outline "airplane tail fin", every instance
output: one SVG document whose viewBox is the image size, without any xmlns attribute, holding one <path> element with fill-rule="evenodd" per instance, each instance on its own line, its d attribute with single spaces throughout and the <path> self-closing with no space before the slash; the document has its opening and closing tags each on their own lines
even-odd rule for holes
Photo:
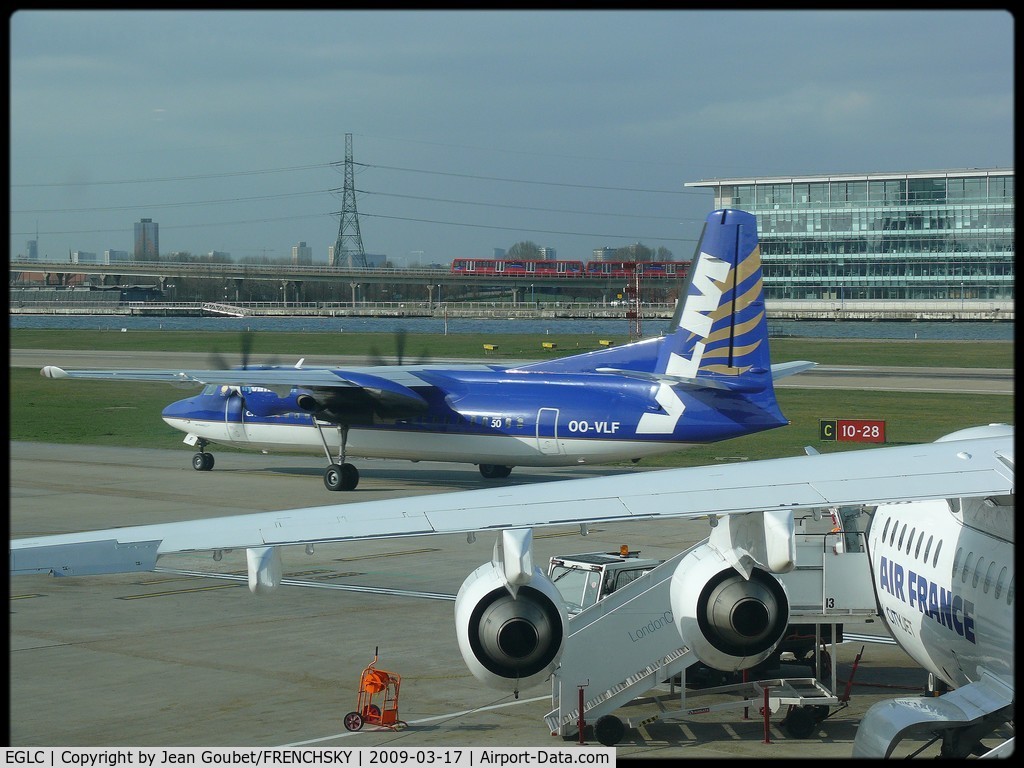
<svg viewBox="0 0 1024 768">
<path fill-rule="evenodd" d="M 756 391 L 769 386 L 772 379 L 760 252 L 755 216 L 743 211 L 726 209 L 713 212 L 709 215 L 668 335 L 660 349 L 653 373 L 685 384 L 689 383 L 740 391 Z"/>
<path fill-rule="evenodd" d="M 743 211 L 724 208 L 708 215 L 686 282 L 681 292 L 668 334 L 660 338 L 643 340 L 614 349 L 603 350 L 521 367 L 520 370 L 614 373 L 659 381 L 675 386 L 722 389 L 741 392 L 772 391 L 772 369 L 769 353 L 760 253 L 755 216 Z"/>
</svg>

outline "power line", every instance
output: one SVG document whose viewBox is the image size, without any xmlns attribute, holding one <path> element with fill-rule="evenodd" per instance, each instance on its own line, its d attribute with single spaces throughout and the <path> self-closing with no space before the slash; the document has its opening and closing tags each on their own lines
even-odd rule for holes
<svg viewBox="0 0 1024 768">
<path fill-rule="evenodd" d="M 35 188 L 113 185 L 163 182 L 174 181 L 186 181 L 256 175 L 296 171 L 330 167 L 336 163 L 322 163 L 309 165 L 280 168 L 206 174 L 172 177 L 158 177 L 145 179 L 130 179 L 99 181 L 67 182 L 52 182 L 29 184 L 11 184 L 10 188 Z"/>
<path fill-rule="evenodd" d="M 485 176 L 418 169 L 372 164 L 355 163 L 361 167 L 425 174 L 480 180 L 562 187 L 583 189 L 637 193 L 665 194 L 676 195 L 700 194 L 705 197 L 707 193 L 703 190 L 657 190 L 620 187 L 612 187 L 596 185 L 588 185 L 557 182 L 538 181 Z"/>
<path fill-rule="evenodd" d="M 392 193 L 377 192 L 366 190 L 357 190 L 360 194 L 376 196 L 465 205 L 553 213 L 560 213 L 576 215 L 587 215 L 607 217 L 612 216 L 628 218 L 670 221 L 681 221 L 680 217 L 674 216 L 657 216 L 616 212 L 604 212 L 584 211 L 543 207 L 520 206 L 476 201 L 467 201 Z M 693 219 L 698 222 L 704 219 Z"/>
<path fill-rule="evenodd" d="M 573 232 L 554 230 L 537 229 L 524 226 L 507 227 L 503 226 L 472 224 L 461 222 L 441 221 L 435 220 L 393 216 L 378 214 L 368 214 L 364 212 L 359 215 L 363 217 L 386 219 L 419 223 L 440 224 L 448 226 L 523 232 L 534 233 L 592 237 L 606 239 L 616 238 L 629 240 L 633 242 L 640 242 L 640 237 L 627 235 L 585 232 Z M 696 242 L 696 238 L 675 238 L 658 236 L 657 241 L 680 242 Z"/>
<path fill-rule="evenodd" d="M 248 197 L 208 200 L 189 202 L 155 203 L 149 203 L 120 206 L 50 209 L 27 209 L 13 210 L 10 212 L 19 214 L 30 213 L 76 213 L 165 208 L 173 208 L 222 204 L 226 204 L 318 195 L 335 192 L 333 189 L 299 192 Z"/>
</svg>

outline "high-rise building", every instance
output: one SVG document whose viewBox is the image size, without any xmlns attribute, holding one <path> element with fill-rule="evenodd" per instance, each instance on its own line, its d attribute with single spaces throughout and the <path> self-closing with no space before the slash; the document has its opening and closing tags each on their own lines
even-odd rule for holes
<svg viewBox="0 0 1024 768">
<path fill-rule="evenodd" d="M 720 179 L 685 183 L 687 187 L 707 187 L 714 192 L 714 208 L 737 208 L 757 215 L 766 298 L 783 299 L 1014 299 L 1014 173 L 1012 168 Z"/>
<path fill-rule="evenodd" d="M 27 240 L 27 260 L 32 261 L 38 261 L 38 240 Z"/>
<path fill-rule="evenodd" d="M 549 247 L 539 247 L 539 258 L 542 260 L 557 260 L 556 249 Z"/>
<path fill-rule="evenodd" d="M 147 217 L 134 224 L 134 245 L 133 258 L 138 259 L 156 259 L 159 255 L 159 243 L 158 224 Z"/>
<path fill-rule="evenodd" d="M 292 265 L 312 265 L 312 248 L 308 246 L 305 241 L 300 241 L 298 244 L 292 247 Z"/>
</svg>

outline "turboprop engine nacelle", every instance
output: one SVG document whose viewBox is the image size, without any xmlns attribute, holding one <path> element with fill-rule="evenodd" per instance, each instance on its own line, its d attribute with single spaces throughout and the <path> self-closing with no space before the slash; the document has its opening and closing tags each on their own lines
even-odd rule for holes
<svg viewBox="0 0 1024 768">
<path fill-rule="evenodd" d="M 558 664 L 565 645 L 567 614 L 562 597 L 554 585 L 540 569 L 533 566 L 530 548 L 533 533 L 528 530 L 502 532 L 495 546 L 495 559 L 474 570 L 460 587 L 455 606 L 456 629 L 460 650 L 468 668 L 477 679 L 491 687 L 506 688 L 511 684 L 515 691 L 546 680 Z"/>
<path fill-rule="evenodd" d="M 243 391 L 246 410 L 259 417 L 277 416 L 302 411 L 296 400 L 303 395 L 297 395 L 297 390 L 293 389 L 286 394 L 280 395 L 271 389 L 252 387 L 244 387 Z"/>
<path fill-rule="evenodd" d="M 748 580 L 714 547 L 704 544 L 685 557 L 675 569 L 670 588 L 670 603 L 683 643 L 691 649 L 704 664 L 723 671 L 736 671 L 749 668 L 767 659 L 784 636 L 789 618 L 789 603 L 785 588 L 781 581 L 770 573 L 758 567 L 751 568 Z"/>
</svg>

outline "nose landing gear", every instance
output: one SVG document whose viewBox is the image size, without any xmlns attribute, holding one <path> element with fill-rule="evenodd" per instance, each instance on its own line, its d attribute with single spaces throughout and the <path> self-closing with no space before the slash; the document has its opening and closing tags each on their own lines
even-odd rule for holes
<svg viewBox="0 0 1024 768">
<path fill-rule="evenodd" d="M 214 458 L 213 454 L 205 452 L 205 448 L 208 442 L 200 438 L 197 443 L 198 451 L 192 458 L 192 466 L 195 471 L 208 471 L 212 469 L 214 465 Z"/>
</svg>

